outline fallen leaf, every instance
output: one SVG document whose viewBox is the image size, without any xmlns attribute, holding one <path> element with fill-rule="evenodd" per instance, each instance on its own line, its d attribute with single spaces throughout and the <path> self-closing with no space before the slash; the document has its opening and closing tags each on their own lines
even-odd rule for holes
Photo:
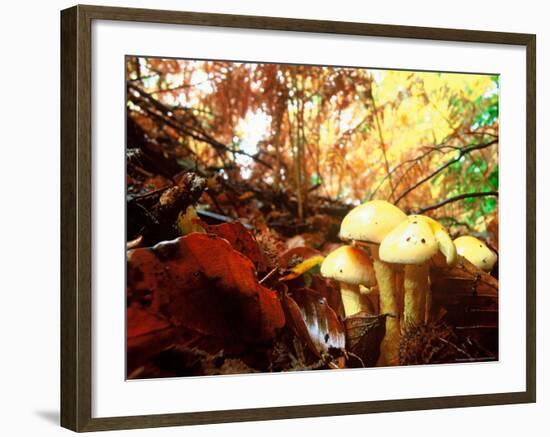
<svg viewBox="0 0 550 437">
<path fill-rule="evenodd" d="M 280 254 L 279 259 L 279 263 L 281 267 L 286 268 L 291 268 L 304 261 L 310 258 L 321 255 L 321 253 L 315 249 L 305 246 L 300 246 L 289 249 Z"/>
<path fill-rule="evenodd" d="M 331 279 L 325 278 L 319 274 L 311 275 L 311 283 L 310 288 L 316 291 L 326 298 L 329 305 L 335 312 L 341 321 L 345 318 L 344 309 L 340 291 L 340 284 L 336 281 Z"/>
<path fill-rule="evenodd" d="M 380 344 L 385 334 L 386 319 L 387 315 L 370 315 L 363 313 L 359 313 L 350 317 L 345 320 L 346 336 L 346 350 L 362 360 L 352 367 L 375 367 L 378 360 L 380 352 Z M 350 364 L 355 362 L 350 360 Z"/>
<path fill-rule="evenodd" d="M 246 227 L 241 223 L 236 221 L 229 223 L 225 223 L 218 225 L 203 225 L 207 233 L 214 234 L 228 241 L 234 249 L 246 256 L 254 263 L 258 271 L 266 271 L 266 262 L 258 243 L 254 237 Z"/>
<path fill-rule="evenodd" d="M 170 324 L 170 323 L 137 304 L 133 304 L 127 310 L 126 328 L 127 342 L 127 369 L 129 374 L 139 366 L 147 362 L 147 360 L 171 344 L 177 335 L 176 331 Z"/>
<path fill-rule="evenodd" d="M 324 261 L 324 256 L 318 255 L 307 259 L 295 266 L 290 270 L 290 273 L 280 278 L 281 281 L 288 281 L 296 278 L 302 275 L 318 265 Z"/>
<path fill-rule="evenodd" d="M 287 324 L 295 334 L 315 357 L 320 358 L 321 354 L 319 349 L 310 336 L 309 332 L 300 308 L 294 299 L 287 294 L 283 294 L 283 305 L 286 317 Z"/>
<path fill-rule="evenodd" d="M 195 233 L 170 241 L 160 243 L 153 247 L 136 249 L 128 252 L 128 285 L 129 293 L 135 293 L 138 289 L 141 295 L 146 291 L 152 294 L 152 311 L 156 311 L 176 327 L 184 327 L 208 335 L 234 342 L 264 342 L 273 338 L 277 330 L 284 326 L 285 320 L 281 304 L 275 292 L 260 285 L 255 275 L 254 266 L 249 259 L 232 248 L 226 240 L 211 234 Z"/>
<path fill-rule="evenodd" d="M 312 343 L 320 354 L 326 353 L 331 349 L 338 349 L 343 350 L 345 347 L 345 331 L 336 314 L 328 304 L 327 300 L 319 293 L 314 290 L 307 288 L 301 288 L 291 293 L 289 296 L 297 305 L 300 310 L 301 315 Z M 304 335 L 300 331 L 299 335 Z"/>
<path fill-rule="evenodd" d="M 184 236 L 193 232 L 197 232 L 204 233 L 205 231 L 198 218 L 195 208 L 189 205 L 186 210 L 179 213 L 176 221 L 176 225 L 178 229 L 180 235 Z"/>
</svg>

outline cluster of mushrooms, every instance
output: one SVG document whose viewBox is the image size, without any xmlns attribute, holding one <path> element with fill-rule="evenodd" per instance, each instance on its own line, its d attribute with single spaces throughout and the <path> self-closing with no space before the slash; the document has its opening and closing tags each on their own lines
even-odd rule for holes
<svg viewBox="0 0 550 437">
<path fill-rule="evenodd" d="M 401 332 L 413 326 L 427 324 L 431 303 L 429 271 L 430 262 L 442 262 L 453 267 L 459 254 L 482 270 L 491 271 L 498 256 L 481 241 L 471 236 L 462 236 L 453 241 L 443 226 L 432 218 L 422 215 L 407 215 L 397 207 L 387 201 L 373 200 L 356 207 L 347 214 L 340 225 L 340 239 L 350 243 L 331 252 L 324 260 L 321 266 L 321 275 L 340 282 L 340 290 L 346 318 L 361 312 L 387 314 L 391 316 L 386 318 L 386 334 L 381 344 L 378 366 L 399 365 L 399 352 Z M 368 296 L 377 294 L 378 302 L 376 309 Z"/>
</svg>

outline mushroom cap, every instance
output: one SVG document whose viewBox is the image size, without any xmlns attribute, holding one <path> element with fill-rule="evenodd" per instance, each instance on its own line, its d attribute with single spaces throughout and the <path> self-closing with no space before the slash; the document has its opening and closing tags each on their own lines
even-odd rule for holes
<svg viewBox="0 0 550 437">
<path fill-rule="evenodd" d="M 379 249 L 379 256 L 381 260 L 389 263 L 410 264 L 422 264 L 428 260 L 438 252 L 438 245 L 429 222 L 420 216 L 410 216 L 403 222 L 390 232 L 382 242 Z"/>
<path fill-rule="evenodd" d="M 386 201 L 380 200 L 373 200 L 360 205 L 351 210 L 344 218 L 341 224 L 340 231 L 340 238 L 344 240 L 355 240 L 379 244 L 390 231 L 407 218 L 406 214 L 394 205 Z"/>
<path fill-rule="evenodd" d="M 457 257 L 457 251 L 454 243 L 450 236 L 447 232 L 444 226 L 435 220 L 430 217 L 422 215 L 410 216 L 413 217 L 420 217 L 427 221 L 431 228 L 435 238 L 438 244 L 439 249 L 445 257 L 447 265 L 452 266 L 456 263 Z"/>
<path fill-rule="evenodd" d="M 454 241 L 458 254 L 465 258 L 477 267 L 485 271 L 491 271 L 497 260 L 497 254 L 487 247 L 485 243 L 475 237 L 469 236 L 461 236 L 454 240 Z"/>
<path fill-rule="evenodd" d="M 372 287 L 376 284 L 375 273 L 370 259 L 366 252 L 358 248 L 346 245 L 335 250 L 325 257 L 321 266 L 321 274 L 325 277 L 339 281 L 355 285 L 364 285 L 368 287 Z"/>
</svg>

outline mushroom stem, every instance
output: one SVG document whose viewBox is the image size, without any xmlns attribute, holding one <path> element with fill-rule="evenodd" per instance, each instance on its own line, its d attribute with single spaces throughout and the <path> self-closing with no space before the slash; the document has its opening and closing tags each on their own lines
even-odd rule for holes
<svg viewBox="0 0 550 437">
<path fill-rule="evenodd" d="M 404 269 L 398 270 L 394 268 L 394 276 L 395 282 L 394 280 L 395 293 L 397 304 L 397 314 L 399 315 L 400 333 L 403 334 L 403 329 L 402 325 L 403 319 L 401 316 L 403 312 L 404 288 L 403 290 L 404 282 Z"/>
<path fill-rule="evenodd" d="M 399 365 L 400 326 L 399 328 L 399 310 L 395 287 L 395 271 L 391 265 L 381 260 L 378 255 L 378 247 L 373 249 L 373 265 L 379 289 L 379 302 L 380 314 L 391 314 L 396 317 L 386 317 L 386 332 L 380 346 L 380 357 L 377 364 L 383 366 L 395 365 Z"/>
<path fill-rule="evenodd" d="M 355 285 L 343 282 L 340 282 L 340 291 L 343 304 L 344 308 L 344 313 L 346 318 L 351 316 L 363 310 L 363 297 L 360 293 L 359 285 Z"/>
<path fill-rule="evenodd" d="M 428 282 L 428 288 L 426 289 L 425 308 L 425 314 L 424 323 L 427 324 L 429 323 L 430 314 L 432 305 L 432 293 L 431 286 Z"/>
<path fill-rule="evenodd" d="M 403 313 L 404 321 L 404 325 L 406 329 L 412 326 L 419 326 L 424 324 L 426 313 L 426 303 L 427 291 L 429 288 L 429 263 L 423 263 L 419 265 L 413 264 L 409 264 L 405 266 L 404 283 L 404 309 Z"/>
</svg>

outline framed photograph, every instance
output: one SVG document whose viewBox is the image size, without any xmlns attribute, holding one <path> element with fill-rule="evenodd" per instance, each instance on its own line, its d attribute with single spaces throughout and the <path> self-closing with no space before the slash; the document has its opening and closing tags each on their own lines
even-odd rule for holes
<svg viewBox="0 0 550 437">
<path fill-rule="evenodd" d="M 535 402 L 535 136 L 535 35 L 479 31 L 87 6 L 76 6 L 61 12 L 61 266 L 61 426 L 77 431 L 89 431 Z"/>
</svg>

